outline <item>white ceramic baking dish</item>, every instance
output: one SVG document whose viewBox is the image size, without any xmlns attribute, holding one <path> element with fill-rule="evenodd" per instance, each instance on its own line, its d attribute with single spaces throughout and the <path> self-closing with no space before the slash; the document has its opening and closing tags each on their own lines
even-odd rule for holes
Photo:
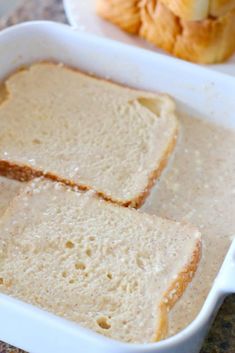
<svg viewBox="0 0 235 353">
<path fill-rule="evenodd" d="M 234 78 L 199 67 L 195 65 L 143 50 L 131 47 L 105 39 L 79 33 L 65 25 L 47 22 L 32 22 L 7 29 L 0 33 L 0 79 L 4 79 L 8 74 L 20 66 L 39 60 L 56 60 L 95 74 L 133 87 L 156 91 L 162 91 L 167 92 L 177 98 L 179 109 L 183 109 L 194 115 L 225 125 L 231 128 L 235 128 L 235 82 Z M 157 343 L 139 345 L 122 343 L 107 338 L 85 329 L 74 323 L 70 322 L 39 309 L 4 295 L 0 295 L 0 339 L 32 353 L 182 353 L 194 353 L 199 352 L 202 342 L 219 307 L 225 296 L 235 291 L 235 241 L 233 243 L 202 310 L 194 322 L 179 334 L 164 341 Z"/>
</svg>

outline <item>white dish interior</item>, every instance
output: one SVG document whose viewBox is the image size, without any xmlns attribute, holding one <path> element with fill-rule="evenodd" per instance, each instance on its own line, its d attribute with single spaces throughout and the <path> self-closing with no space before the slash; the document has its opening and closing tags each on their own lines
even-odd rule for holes
<svg viewBox="0 0 235 353">
<path fill-rule="evenodd" d="M 235 102 L 234 98 L 235 82 L 232 77 L 214 72 L 195 65 L 147 51 L 131 47 L 115 42 L 79 33 L 67 26 L 48 22 L 36 22 L 20 25 L 3 31 L 0 35 L 0 80 L 4 79 L 7 75 L 22 65 L 26 65 L 36 61 L 45 60 L 61 61 L 67 64 L 126 85 L 148 90 L 166 92 L 177 98 L 179 109 L 185 110 L 190 114 L 235 129 Z M 235 284 L 230 279 L 234 277 L 235 267 L 235 242 L 233 242 L 220 272 L 202 310 L 195 321 L 179 334 L 159 343 L 142 345 L 126 344 L 114 341 L 106 338 L 56 316 L 4 295 L 0 295 L 0 310 L 1 314 L 0 331 L 0 339 L 34 353 L 68 352 L 111 353 L 136 353 L 140 352 L 151 353 L 194 353 L 199 352 L 200 346 L 225 295 L 235 291 Z"/>
</svg>

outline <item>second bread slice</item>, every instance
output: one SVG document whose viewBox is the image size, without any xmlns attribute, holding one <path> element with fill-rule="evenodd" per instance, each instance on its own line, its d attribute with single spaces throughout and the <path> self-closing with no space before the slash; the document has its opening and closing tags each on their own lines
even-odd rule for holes
<svg viewBox="0 0 235 353">
<path fill-rule="evenodd" d="M 109 203 L 87 193 L 76 192 L 65 186 L 48 181 L 35 180 L 18 196 L 0 221 L 0 291 L 52 312 L 112 338 L 123 341 L 141 343 L 159 340 L 167 336 L 168 312 L 182 294 L 195 273 L 200 257 L 201 238 L 199 232 L 190 225 L 174 222 Z"/>
<path fill-rule="evenodd" d="M 160 175 L 174 146 L 177 132 L 177 120 L 175 114 L 175 107 L 172 100 L 166 96 L 153 94 L 122 87 L 103 80 L 96 79 L 60 65 L 45 63 L 38 63 L 26 70 L 20 71 L 11 76 L 5 83 L 5 100 L 0 106 L 0 174 L 9 175 L 22 180 L 26 180 L 33 176 L 45 175 L 49 177 L 87 189 L 94 189 L 105 198 L 123 205 L 139 206 L 156 178 Z"/>
</svg>

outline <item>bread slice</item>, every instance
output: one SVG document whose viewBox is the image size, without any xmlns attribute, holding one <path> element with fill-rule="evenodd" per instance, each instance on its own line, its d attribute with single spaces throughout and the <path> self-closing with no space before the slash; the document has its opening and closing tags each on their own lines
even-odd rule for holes
<svg viewBox="0 0 235 353">
<path fill-rule="evenodd" d="M 180 3 L 178 1 L 164 0 L 163 2 L 159 0 L 140 0 L 133 3 L 133 8 L 128 11 L 123 5 L 122 1 L 116 0 L 111 11 L 107 11 L 105 4 L 109 4 L 111 0 L 98 0 L 97 7 L 98 14 L 102 16 L 103 18 L 112 22 L 128 32 L 138 35 L 142 37 L 151 43 L 165 50 L 175 56 L 190 61 L 205 64 L 215 63 L 223 61 L 233 54 L 235 50 L 235 6 L 231 11 L 227 12 L 219 17 L 209 17 L 199 21 L 188 21 L 177 16 L 172 10 L 170 9 Z M 133 31 L 133 27 L 128 28 L 128 25 L 132 20 L 126 21 L 126 18 L 131 18 L 131 13 L 139 12 L 139 20 L 140 24 L 136 27 L 136 32 Z M 197 9 L 204 13 L 206 8 L 204 0 L 192 2 Z M 212 2 L 213 8 L 216 13 L 217 6 L 223 2 Z M 188 2 L 182 1 L 181 3 L 188 9 Z M 164 2 L 170 6 L 165 6 Z M 118 12 L 118 21 L 116 16 Z"/>
<path fill-rule="evenodd" d="M 228 12 L 235 9 L 235 0 L 211 0 L 210 2 L 210 6 L 209 15 L 211 16 L 218 17 L 224 15 Z"/>
<path fill-rule="evenodd" d="M 211 18 L 201 21 L 189 21 L 181 20 L 170 11 L 166 6 L 159 2 L 155 6 L 155 1 L 149 1 L 141 10 L 142 25 L 140 31 L 140 35 L 147 40 L 171 53 L 177 57 L 190 61 L 207 64 L 221 62 L 228 58 L 235 51 L 235 9 L 223 16 L 218 18 Z"/>
<path fill-rule="evenodd" d="M 167 6 L 174 14 L 185 20 L 194 21 L 203 20 L 209 17 L 219 17 L 224 15 L 231 10 L 235 9 L 235 0 L 160 0 L 163 4 Z"/>
<path fill-rule="evenodd" d="M 161 0 L 161 2 L 165 5 L 176 15 L 182 19 L 193 21 L 200 20 L 204 19 L 208 17 L 208 15 L 210 4 L 210 0 Z"/>
<path fill-rule="evenodd" d="M 104 18 L 112 22 L 120 27 L 124 30 L 132 34 L 138 33 L 141 23 L 140 13 L 138 5 L 139 1 L 137 0 L 116 0 L 102 1 L 102 0 L 97 2 L 97 12 Z"/>
<path fill-rule="evenodd" d="M 84 189 L 94 189 L 105 198 L 126 206 L 130 205 L 136 207 L 140 206 L 148 191 L 166 164 L 168 157 L 173 149 L 176 139 L 178 124 L 175 112 L 175 106 L 172 100 L 166 96 L 143 92 L 127 88 L 99 79 L 94 78 L 58 64 L 46 63 L 38 63 L 27 69 L 16 72 L 5 82 L 6 100 L 0 105 L 0 174 L 7 175 L 23 180 L 27 180 L 35 176 L 44 175 Z"/>
<path fill-rule="evenodd" d="M 200 258 L 201 239 L 198 231 L 189 225 L 171 221 L 146 214 L 136 210 L 119 206 L 101 199 L 90 192 L 78 192 L 65 185 L 54 182 L 34 179 L 16 199 L 0 221 L 0 291 L 79 323 L 83 326 L 115 339 L 128 342 L 149 342 L 164 338 L 167 333 L 168 312 L 182 294 L 188 284 L 192 279 Z"/>
<path fill-rule="evenodd" d="M 22 187 L 22 183 L 15 180 L 13 180 L 6 178 L 0 176 L 0 217 L 1 217 L 8 207 L 10 203 L 20 191 L 21 187 Z"/>
</svg>

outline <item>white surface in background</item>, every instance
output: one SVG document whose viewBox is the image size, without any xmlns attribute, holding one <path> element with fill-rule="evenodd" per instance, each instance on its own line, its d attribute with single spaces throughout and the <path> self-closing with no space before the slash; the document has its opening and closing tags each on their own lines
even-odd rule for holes
<svg viewBox="0 0 235 353">
<path fill-rule="evenodd" d="M 152 50 L 161 53 L 167 54 L 161 50 L 156 48 L 142 40 L 134 36 L 129 35 L 119 29 L 113 25 L 99 18 L 96 14 L 95 10 L 95 6 L 96 0 L 64 0 L 65 9 L 69 23 L 80 31 L 84 31 L 105 37 L 123 42 L 131 45 L 135 45 L 143 48 Z M 210 65 L 209 68 L 225 73 L 235 76 L 235 55 L 226 62 L 222 64 Z"/>
</svg>

